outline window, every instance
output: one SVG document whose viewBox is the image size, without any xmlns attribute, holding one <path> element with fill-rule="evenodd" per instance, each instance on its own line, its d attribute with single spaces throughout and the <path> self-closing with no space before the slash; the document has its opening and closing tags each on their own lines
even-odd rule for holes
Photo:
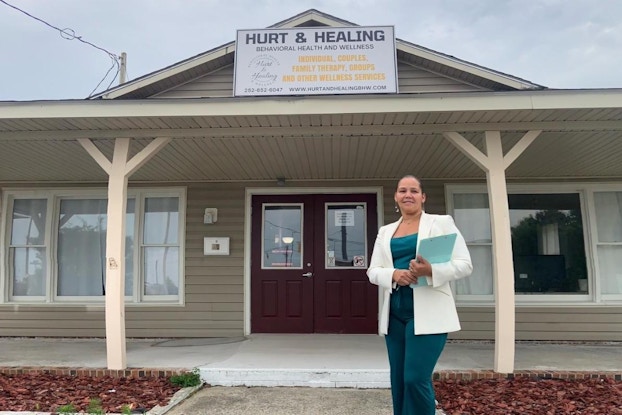
<svg viewBox="0 0 622 415">
<path fill-rule="evenodd" d="M 107 220 L 107 201 L 105 192 L 92 190 L 80 191 L 42 189 L 37 191 L 8 191 L 5 206 L 7 228 L 10 236 L 7 252 L 7 267 L 5 271 L 9 301 L 34 303 L 41 302 L 103 302 L 105 291 L 105 267 Z M 126 214 L 125 265 L 125 295 L 128 302 L 179 302 L 182 283 L 182 231 L 183 227 L 181 209 L 184 199 L 182 190 L 164 190 L 132 189 L 128 194 Z"/>
<path fill-rule="evenodd" d="M 474 266 L 472 276 L 456 281 L 456 294 L 481 295 L 491 296 L 493 292 L 492 265 L 492 242 L 490 217 L 487 194 L 477 193 L 464 193 L 462 194 L 454 194 L 454 219 L 467 243 Z"/>
<path fill-rule="evenodd" d="M 47 201 L 43 199 L 27 199 L 23 200 L 16 200 L 13 205 L 11 224 L 11 233 L 8 256 L 9 268 L 12 279 L 12 290 L 11 295 L 15 297 L 29 296 L 39 298 L 45 296 L 46 288 L 47 261 L 46 257 L 46 229 Z"/>
<path fill-rule="evenodd" d="M 179 291 L 180 272 L 179 265 L 179 257 L 180 251 L 179 247 L 180 235 L 179 198 L 173 197 L 149 197 L 144 199 L 144 222 L 142 239 L 144 288 L 144 296 L 177 296 Z"/>
<path fill-rule="evenodd" d="M 302 268 L 302 254 L 303 250 L 302 241 L 302 229 L 303 207 L 301 204 L 264 204 L 263 209 L 263 225 L 262 223 L 263 242 L 262 269 L 281 268 Z"/>
<path fill-rule="evenodd" d="M 514 268 L 514 283 L 517 301 L 598 301 L 609 294 L 609 299 L 622 299 L 622 237 L 622 192 L 590 191 L 590 185 L 528 186 L 509 185 L 508 196 Z M 449 208 L 468 245 L 474 265 L 474 271 L 471 277 L 455 282 L 455 289 L 459 299 L 469 301 L 492 301 L 493 288 L 492 263 L 492 237 L 488 196 L 485 188 L 478 186 L 456 186 L 447 187 Z M 587 240 L 595 240 L 593 249 L 588 245 Z M 597 272 L 592 275 L 589 271 L 595 266 Z M 585 221 L 589 217 L 594 217 L 593 221 Z"/>
<path fill-rule="evenodd" d="M 559 193 L 555 194 L 508 194 L 511 226 L 515 289 L 517 294 L 561 294 L 582 293 L 587 294 L 587 275 L 583 225 L 582 220 L 579 193 Z"/>
<path fill-rule="evenodd" d="M 606 192 L 595 192 L 594 197 L 596 228 L 596 254 L 598 258 L 598 269 L 600 277 L 600 281 L 601 291 L 604 296 L 622 294 L 622 191 L 615 192 L 610 191 Z"/>
<path fill-rule="evenodd" d="M 367 223 L 366 218 L 367 214 L 366 209 L 366 204 L 357 203 L 337 204 L 328 202 L 325 206 L 326 211 L 325 215 L 326 219 L 325 242 L 326 261 L 325 268 L 332 268 L 367 267 L 367 246 L 366 229 Z"/>
</svg>

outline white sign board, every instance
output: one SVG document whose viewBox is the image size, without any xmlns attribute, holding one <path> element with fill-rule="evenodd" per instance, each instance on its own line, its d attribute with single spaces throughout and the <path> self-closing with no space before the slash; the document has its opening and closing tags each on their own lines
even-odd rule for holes
<svg viewBox="0 0 622 415">
<path fill-rule="evenodd" d="M 394 93 L 398 93 L 397 78 L 396 53 L 394 30 L 393 26 L 376 26 L 372 27 L 311 27 L 282 29 L 238 30 L 236 42 L 234 89 L 234 96 L 300 95 Z"/>
</svg>

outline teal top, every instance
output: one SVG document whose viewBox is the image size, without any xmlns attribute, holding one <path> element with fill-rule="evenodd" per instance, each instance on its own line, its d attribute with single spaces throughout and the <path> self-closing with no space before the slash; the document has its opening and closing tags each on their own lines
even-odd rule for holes
<svg viewBox="0 0 622 415">
<path fill-rule="evenodd" d="M 401 237 L 395 237 L 391 239 L 391 250 L 394 268 L 399 269 L 408 269 L 410 261 L 416 258 L 416 251 L 418 236 L 417 232 L 414 234 L 408 235 Z"/>
<path fill-rule="evenodd" d="M 416 250 L 418 237 L 417 233 L 400 237 L 393 237 L 390 244 L 394 268 L 399 269 L 408 269 L 412 259 L 416 258 Z M 413 292 L 411 286 L 399 286 L 398 284 L 391 295 L 390 314 L 404 321 L 412 319 L 414 315 L 413 298 Z"/>
</svg>

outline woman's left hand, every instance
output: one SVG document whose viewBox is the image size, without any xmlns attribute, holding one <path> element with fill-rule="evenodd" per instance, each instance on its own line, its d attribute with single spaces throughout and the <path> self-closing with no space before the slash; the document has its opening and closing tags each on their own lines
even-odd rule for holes
<svg viewBox="0 0 622 415">
<path fill-rule="evenodd" d="M 419 277 L 423 276 L 427 276 L 432 277 L 432 268 L 430 263 L 424 258 L 419 255 L 417 255 L 416 259 L 411 260 L 409 266 L 409 270 L 413 276 Z"/>
</svg>

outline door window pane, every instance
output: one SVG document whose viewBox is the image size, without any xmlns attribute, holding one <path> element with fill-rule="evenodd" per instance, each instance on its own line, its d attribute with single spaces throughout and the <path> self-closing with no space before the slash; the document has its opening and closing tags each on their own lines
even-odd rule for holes
<svg viewBox="0 0 622 415">
<path fill-rule="evenodd" d="M 11 237 L 9 251 L 9 259 L 11 276 L 13 283 L 12 296 L 41 296 L 45 294 L 47 267 L 45 243 L 45 232 L 47 200 L 43 199 L 16 199 L 13 203 L 13 209 L 11 227 Z"/>
<path fill-rule="evenodd" d="M 567 194 L 512 194 L 508 196 L 509 203 L 516 292 L 523 294 L 542 294 L 587 293 L 587 273 L 582 220 L 579 195 L 575 193 Z"/>
<path fill-rule="evenodd" d="M 366 237 L 366 206 L 363 204 L 329 204 L 326 205 L 326 229 L 325 236 L 326 268 L 353 267 L 367 267 L 368 259 L 366 254 L 367 250 Z"/>
<path fill-rule="evenodd" d="M 303 214 L 302 205 L 275 205 L 265 204 L 263 208 L 262 239 L 263 243 L 262 268 L 302 268 L 302 220 Z"/>
</svg>

